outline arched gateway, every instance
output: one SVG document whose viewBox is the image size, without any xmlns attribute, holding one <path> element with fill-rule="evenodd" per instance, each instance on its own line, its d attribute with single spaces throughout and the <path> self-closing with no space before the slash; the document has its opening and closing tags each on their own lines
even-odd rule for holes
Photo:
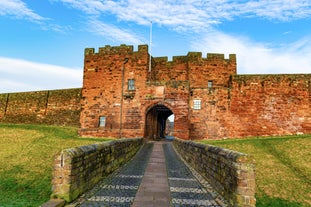
<svg viewBox="0 0 311 207">
<path fill-rule="evenodd" d="M 149 108 L 146 112 L 145 127 L 144 137 L 151 140 L 155 140 L 160 139 L 165 137 L 166 124 L 168 117 L 172 115 L 174 113 L 168 107 L 163 104 L 154 104 L 153 106 Z"/>
</svg>

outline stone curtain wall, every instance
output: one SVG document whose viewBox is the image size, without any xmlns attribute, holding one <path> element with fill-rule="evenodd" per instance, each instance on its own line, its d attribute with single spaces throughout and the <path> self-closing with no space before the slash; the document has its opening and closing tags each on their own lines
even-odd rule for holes
<svg viewBox="0 0 311 207">
<path fill-rule="evenodd" d="M 173 144 L 175 148 L 183 158 L 203 176 L 207 179 L 212 186 L 214 188 L 228 201 L 231 206 L 248 207 L 255 207 L 256 202 L 255 195 L 255 162 L 252 157 L 241 153 L 214 146 L 201 144 L 189 141 L 178 139 L 174 139 Z"/>
<path fill-rule="evenodd" d="M 79 126 L 80 109 L 81 91 L 81 87 L 76 89 L 64 89 L 60 90 L 40 91 L 28 92 L 14 93 L 0 94 L 0 122 L 13 123 L 34 123 L 58 125 L 62 125 Z"/>
<path fill-rule="evenodd" d="M 306 134 L 311 133 L 311 74 L 294 74 L 290 75 L 237 75 L 232 77 L 232 84 L 230 94 L 230 116 L 224 116 L 221 123 L 227 128 L 227 137 L 239 137 L 252 136 Z"/>
<path fill-rule="evenodd" d="M 193 90 L 192 94 L 194 98 L 202 101 L 202 110 L 195 110 L 190 104 L 190 137 L 193 139 L 213 139 L 255 136 L 265 136 L 282 135 L 305 134 L 311 133 L 311 74 L 290 74 L 284 75 L 280 74 L 276 75 L 271 74 L 269 75 L 231 75 L 228 87 L 214 86 L 210 89 L 204 88 Z"/>
<path fill-rule="evenodd" d="M 52 184 L 53 188 L 53 192 L 52 197 L 64 199 L 68 202 L 72 201 L 85 192 L 90 189 L 102 179 L 106 175 L 111 173 L 132 158 L 137 152 L 143 144 L 143 138 L 136 138 L 134 139 L 122 139 L 114 141 L 73 148 L 64 150 L 58 155 L 56 157 L 54 161 L 54 168 Z"/>
</svg>

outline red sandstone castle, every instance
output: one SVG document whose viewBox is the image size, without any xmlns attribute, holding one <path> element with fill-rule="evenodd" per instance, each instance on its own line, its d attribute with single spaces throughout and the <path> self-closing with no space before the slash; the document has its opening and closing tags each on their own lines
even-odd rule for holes
<svg viewBox="0 0 311 207">
<path fill-rule="evenodd" d="M 236 75 L 236 56 L 232 53 L 227 60 L 222 54 L 208 54 L 204 58 L 200 52 L 190 52 L 185 56 L 173 57 L 173 61 L 168 61 L 167 57 L 149 57 L 147 44 L 138 46 L 138 51 L 133 51 L 133 46 L 122 45 L 117 47 L 104 46 L 96 54 L 92 48 L 85 49 L 84 74 L 81 103 L 80 124 L 80 135 L 87 136 L 136 137 L 145 137 L 149 139 L 156 139 L 164 136 L 167 118 L 174 113 L 174 136 L 185 139 L 199 139 L 206 138 L 210 139 L 231 137 L 296 134 L 311 133 L 311 74 L 279 75 Z"/>
</svg>

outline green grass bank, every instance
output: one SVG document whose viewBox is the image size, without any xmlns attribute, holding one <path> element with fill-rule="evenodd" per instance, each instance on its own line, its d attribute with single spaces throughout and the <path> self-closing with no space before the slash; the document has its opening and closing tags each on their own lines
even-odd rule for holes
<svg viewBox="0 0 311 207">
<path fill-rule="evenodd" d="M 51 193 L 51 186 L 53 162 L 54 156 L 63 149 L 78 146 L 90 144 L 103 141 L 107 141 L 110 139 L 94 138 L 79 138 L 77 134 L 77 127 L 64 127 L 37 125 L 15 124 L 0 124 L 0 207 L 7 207 L 15 206 L 26 207 L 36 207 L 49 200 Z"/>
<path fill-rule="evenodd" d="M 256 191 L 257 207 L 265 207 L 269 206 L 274 207 L 286 207 L 311 206 L 311 139 L 311 135 L 301 135 L 299 136 L 265 137 L 258 137 L 243 139 L 232 139 L 217 141 L 202 140 L 201 143 L 210 144 L 253 155 L 256 161 Z"/>
</svg>

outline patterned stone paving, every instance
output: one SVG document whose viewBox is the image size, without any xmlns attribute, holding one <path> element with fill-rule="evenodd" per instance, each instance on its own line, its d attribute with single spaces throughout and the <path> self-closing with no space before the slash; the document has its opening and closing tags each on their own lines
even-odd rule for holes
<svg viewBox="0 0 311 207">
<path fill-rule="evenodd" d="M 72 206 L 87 207 L 107 206 L 112 207 L 129 207 L 133 202 L 139 186 L 141 182 L 144 172 L 149 160 L 150 155 L 152 151 L 153 145 L 152 143 L 146 143 L 143 147 L 137 154 L 133 159 L 120 169 L 105 178 L 102 182 L 89 192 L 84 195 L 77 201 L 67 206 L 70 207 Z"/>
<path fill-rule="evenodd" d="M 171 206 L 178 207 L 184 206 L 199 207 L 207 206 L 210 207 L 220 207 L 225 205 L 220 205 L 217 201 L 216 203 L 217 194 L 211 190 L 213 189 L 205 182 L 205 184 L 198 181 L 202 180 L 204 179 L 194 176 L 195 172 L 184 163 L 175 151 L 170 143 L 163 144 L 166 161 L 168 178 L 170 187 L 171 197 L 172 197 Z"/>
<path fill-rule="evenodd" d="M 147 165 L 154 145 L 152 142 L 144 145 L 143 147 L 133 159 L 123 167 L 107 177 L 98 185 L 75 202 L 66 207 L 92 207 L 98 206 L 121 207 L 130 207 L 133 203 L 143 177 Z M 225 202 L 200 175 L 184 162 L 176 152 L 170 142 L 163 142 L 163 147 L 167 173 L 167 177 L 164 176 L 160 179 L 168 179 L 169 188 L 171 201 L 169 206 L 176 207 L 226 207 Z M 153 207 L 158 205 L 149 205 Z M 154 182 L 160 182 L 158 180 Z"/>
</svg>

